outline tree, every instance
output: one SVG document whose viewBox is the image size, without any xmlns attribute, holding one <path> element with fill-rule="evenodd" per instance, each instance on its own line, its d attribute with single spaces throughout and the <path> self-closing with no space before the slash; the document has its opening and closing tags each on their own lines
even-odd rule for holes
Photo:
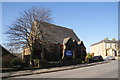
<svg viewBox="0 0 120 80">
<path fill-rule="evenodd" d="M 11 43 L 5 43 L 4 45 L 9 52 L 12 53 L 16 53 L 20 50 L 19 47 L 20 49 L 19 45 L 15 44 L 14 41 L 11 41 Z"/>
<path fill-rule="evenodd" d="M 24 46 L 28 46 L 30 50 L 31 54 L 31 59 L 30 59 L 32 63 L 32 55 L 33 53 L 34 55 L 33 50 L 35 46 L 33 45 L 39 37 L 37 36 L 41 36 L 41 39 L 43 34 L 39 27 L 36 28 L 38 29 L 34 29 L 33 26 L 36 25 L 37 25 L 36 22 L 36 20 L 43 21 L 41 22 L 46 22 L 50 23 L 52 20 L 51 14 L 51 10 L 47 8 L 37 7 L 33 7 L 29 9 L 20 14 L 20 17 L 16 19 L 16 21 L 11 25 L 13 26 L 10 26 L 8 31 L 5 33 L 9 34 L 10 44 L 13 45 L 13 44 L 15 45 L 19 45 L 20 48 L 23 48 Z"/>
</svg>

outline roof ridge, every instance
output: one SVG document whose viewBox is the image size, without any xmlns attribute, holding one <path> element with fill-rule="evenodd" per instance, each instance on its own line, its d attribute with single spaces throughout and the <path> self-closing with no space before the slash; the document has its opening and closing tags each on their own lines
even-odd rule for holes
<svg viewBox="0 0 120 80">
<path fill-rule="evenodd" d="M 64 28 L 70 30 L 74 30 L 66 27 L 65 27 L 54 24 L 42 21 L 38 20 L 37 21 L 44 23 L 51 25 L 53 25 L 55 27 L 59 27 Z"/>
<path fill-rule="evenodd" d="M 111 40 L 107 39 L 109 40 L 104 39 L 91 45 L 92 46 L 98 44 L 102 42 L 107 42 L 105 43 L 110 42 L 118 42 L 116 41 Z"/>
</svg>

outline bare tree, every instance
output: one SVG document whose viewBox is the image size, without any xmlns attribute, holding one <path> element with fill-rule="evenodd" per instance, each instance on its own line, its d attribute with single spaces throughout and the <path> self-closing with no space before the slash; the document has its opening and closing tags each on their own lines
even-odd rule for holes
<svg viewBox="0 0 120 80">
<path fill-rule="evenodd" d="M 12 53 L 18 53 L 19 52 L 20 53 L 19 49 L 20 51 L 20 49 L 19 45 L 18 45 L 13 42 L 9 43 L 5 43 L 4 45 L 9 52 Z"/>
<path fill-rule="evenodd" d="M 38 24 L 36 24 L 36 20 L 43 21 L 41 22 L 46 22 L 50 23 L 52 20 L 51 14 L 51 10 L 47 8 L 37 7 L 32 7 L 32 8 L 27 10 L 20 14 L 20 17 L 16 19 L 16 20 L 13 24 L 13 25 L 9 27 L 9 30 L 5 33 L 9 34 L 10 44 L 13 45 L 13 44 L 15 45 L 19 45 L 20 48 L 21 46 L 21 48 L 27 45 L 29 48 L 32 56 L 33 52 L 33 47 L 34 47 L 33 45 L 38 37 L 38 36 L 42 36 L 43 34 L 41 32 L 40 28 L 34 29 L 33 26 Z M 33 58 L 29 59 L 32 60 L 32 59 Z M 34 25 L 33 24 L 34 22 Z"/>
</svg>

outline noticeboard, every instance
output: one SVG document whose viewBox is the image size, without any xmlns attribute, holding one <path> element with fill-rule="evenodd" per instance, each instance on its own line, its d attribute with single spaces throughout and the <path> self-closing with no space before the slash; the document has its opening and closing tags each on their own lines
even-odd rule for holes
<svg viewBox="0 0 120 80">
<path fill-rule="evenodd" d="M 66 50 L 65 53 L 66 56 L 72 56 L 73 55 L 73 51 L 71 50 Z"/>
</svg>

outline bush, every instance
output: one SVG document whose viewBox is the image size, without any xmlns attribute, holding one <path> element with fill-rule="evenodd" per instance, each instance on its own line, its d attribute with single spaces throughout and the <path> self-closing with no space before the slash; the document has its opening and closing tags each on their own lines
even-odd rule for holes
<svg viewBox="0 0 120 80">
<path fill-rule="evenodd" d="M 89 63 L 92 62 L 92 56 L 89 52 L 86 57 L 86 58 L 85 62 Z"/>
<path fill-rule="evenodd" d="M 2 67 L 5 68 L 10 68 L 11 67 L 10 64 L 11 59 L 15 58 L 9 54 L 2 57 Z"/>
<path fill-rule="evenodd" d="M 21 59 L 17 58 L 12 58 L 9 63 L 9 65 L 11 68 L 20 67 L 23 65 L 24 65 L 24 63 Z"/>
<path fill-rule="evenodd" d="M 87 58 L 92 58 L 92 56 L 89 52 L 86 57 Z"/>
</svg>

